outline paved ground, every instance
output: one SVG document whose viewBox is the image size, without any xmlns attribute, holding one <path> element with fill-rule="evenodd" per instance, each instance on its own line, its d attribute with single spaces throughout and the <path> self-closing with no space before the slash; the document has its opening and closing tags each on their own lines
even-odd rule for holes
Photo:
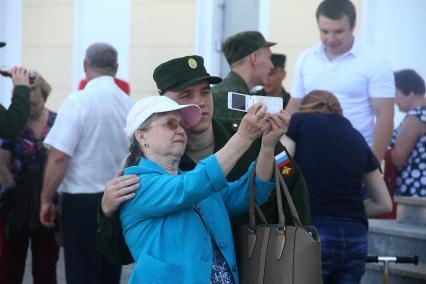
<svg viewBox="0 0 426 284">
<path fill-rule="evenodd" d="M 60 254 L 57 266 L 57 274 L 58 284 L 64 284 L 66 283 L 65 278 L 64 261 L 63 256 L 63 250 L 61 247 Z M 22 283 L 23 284 L 31 284 L 33 283 L 31 273 L 31 252 L 29 249 L 26 264 L 24 279 Z M 133 266 L 134 265 L 126 265 L 128 266 L 123 266 L 120 284 L 124 284 L 128 282 L 127 281 L 131 273 Z"/>
</svg>

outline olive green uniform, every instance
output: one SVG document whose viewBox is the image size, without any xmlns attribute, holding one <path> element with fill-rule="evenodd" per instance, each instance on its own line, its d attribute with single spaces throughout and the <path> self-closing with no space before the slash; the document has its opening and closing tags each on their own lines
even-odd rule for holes
<svg viewBox="0 0 426 284">
<path fill-rule="evenodd" d="M 30 88 L 27 86 L 19 85 L 14 88 L 10 107 L 7 109 L 0 105 L 0 138 L 7 139 L 12 139 L 19 135 L 24 128 L 28 121 L 29 116 L 31 109 L 30 98 L 29 100 L 30 92 Z"/>
<path fill-rule="evenodd" d="M 99 247 L 106 257 L 114 263 L 123 264 L 128 264 L 134 261 L 125 243 L 117 212 L 112 218 L 106 218 L 99 208 L 97 235 Z M 302 222 L 306 225 L 310 224 L 310 210 L 308 190 L 305 184 L 304 179 L 297 165 L 292 160 L 288 166 L 291 170 L 283 176 L 286 182 Z M 250 148 L 240 159 L 236 165 L 227 177 L 229 181 L 235 180 L 242 176 L 247 170 L 251 162 L 256 159 L 260 150 L 261 142 L 261 137 L 254 142 Z M 215 152 L 223 147 L 238 128 L 238 123 L 225 122 L 214 119 L 212 120 L 215 139 Z M 275 194 L 272 194 L 270 200 L 262 206 L 263 212 L 270 223 L 277 223 Z M 185 154 L 180 161 L 179 169 L 186 171 L 192 170 L 197 164 Z M 237 217 L 231 219 L 234 231 L 239 224 L 248 224 L 248 214 Z M 283 201 L 285 213 L 289 216 L 289 210 L 286 202 Z M 279 144 L 276 149 L 276 153 L 282 152 L 285 149 Z M 291 224 L 291 218 L 286 218 L 286 223 Z"/>
<path fill-rule="evenodd" d="M 283 109 L 285 109 L 290 99 L 291 96 L 283 87 L 281 91 L 281 96 L 283 99 Z M 267 95 L 264 89 L 262 89 L 260 90 L 253 95 L 266 96 L 268 96 Z"/>
<path fill-rule="evenodd" d="M 223 81 L 217 85 L 213 86 L 212 90 L 214 105 L 214 117 L 218 119 L 232 120 L 236 120 L 240 121 L 245 114 L 245 112 L 228 109 L 228 95 L 227 95 L 230 91 L 243 94 L 249 94 L 249 88 L 245 81 L 235 72 L 231 71 Z"/>
</svg>

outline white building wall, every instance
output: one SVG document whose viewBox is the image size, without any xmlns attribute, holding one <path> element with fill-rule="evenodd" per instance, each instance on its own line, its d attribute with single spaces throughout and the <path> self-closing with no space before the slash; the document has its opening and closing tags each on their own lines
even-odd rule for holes
<svg viewBox="0 0 426 284">
<path fill-rule="evenodd" d="M 388 59 L 394 71 L 402 69 L 415 69 L 426 81 L 426 58 L 425 54 L 426 40 L 426 1 L 422 0 L 363 0 L 363 19 L 364 23 L 361 34 L 362 39 L 371 45 Z M 395 122 L 396 127 L 404 116 L 404 115 L 396 109 Z"/>
<path fill-rule="evenodd" d="M 105 42 L 110 44 L 116 48 L 118 52 L 119 67 L 117 77 L 128 81 L 129 75 L 130 29 L 131 15 L 131 0 L 74 0 L 74 38 L 73 61 L 73 89 L 77 87 L 80 80 L 85 77 L 83 67 L 83 62 L 86 50 L 88 46 L 96 42 Z"/>
<path fill-rule="evenodd" d="M 195 53 L 196 21 L 196 0 L 132 0 L 131 23 L 130 64 L 130 80 L 132 88 L 132 96 L 138 99 L 144 96 L 159 94 L 152 76 L 155 67 L 168 60 L 175 58 L 193 54 Z"/>
<path fill-rule="evenodd" d="M 71 93 L 72 71 L 73 31 L 73 14 L 74 0 L 22 0 L 22 29 L 19 31 L 22 36 L 22 65 L 30 69 L 37 70 L 46 80 L 52 87 L 52 91 L 47 101 L 47 107 L 53 110 L 57 110 L 65 97 Z"/>
<path fill-rule="evenodd" d="M 203 57 L 205 62 L 205 66 L 208 72 L 212 75 L 221 76 L 222 64 L 222 58 L 221 45 L 224 35 L 224 18 L 225 0 L 197 0 L 196 5 L 197 6 L 196 19 L 195 53 Z"/>
<path fill-rule="evenodd" d="M 8 44 L 4 47 L 0 49 L 0 69 L 9 69 L 14 66 L 19 66 L 21 63 L 21 56 L 22 42 L 21 38 L 22 22 L 22 0 L 0 0 L 0 41 Z M 8 78 L 0 76 L 0 102 L 3 106 L 8 107 L 11 101 L 12 81 Z"/>
</svg>

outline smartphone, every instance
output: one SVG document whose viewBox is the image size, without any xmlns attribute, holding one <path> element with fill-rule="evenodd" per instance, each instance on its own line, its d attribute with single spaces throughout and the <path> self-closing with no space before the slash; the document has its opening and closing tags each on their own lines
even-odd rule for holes
<svg viewBox="0 0 426 284">
<path fill-rule="evenodd" d="M 10 77 L 11 79 L 12 76 L 10 72 L 9 71 L 1 70 L 0 71 L 0 75 L 4 76 L 5 77 Z"/>
<path fill-rule="evenodd" d="M 281 97 L 261 96 L 254 96 L 232 92 L 228 92 L 228 108 L 234 110 L 245 112 L 247 112 L 250 107 L 256 103 L 261 103 L 267 106 L 267 111 L 271 113 L 281 112 L 283 104 L 283 100 Z"/>
<path fill-rule="evenodd" d="M 29 83 L 32 84 L 34 83 L 37 78 L 37 74 L 33 71 L 29 71 L 28 73 Z M 11 75 L 10 71 L 2 70 L 0 68 L 0 75 L 6 77 L 12 78 L 12 73 Z"/>
</svg>

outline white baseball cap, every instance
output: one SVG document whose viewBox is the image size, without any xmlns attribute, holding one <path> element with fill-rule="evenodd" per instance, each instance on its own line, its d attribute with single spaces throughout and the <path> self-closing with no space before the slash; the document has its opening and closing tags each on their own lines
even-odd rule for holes
<svg viewBox="0 0 426 284">
<path fill-rule="evenodd" d="M 173 100 L 165 96 L 149 96 L 142 99 L 135 103 L 131 109 L 127 117 L 126 126 L 124 130 L 129 138 L 130 139 L 141 124 L 147 120 L 152 114 L 172 111 L 179 110 L 185 123 L 190 127 L 194 126 L 200 121 L 202 113 L 198 105 L 192 104 L 185 105 L 181 105 L 177 103 Z"/>
</svg>

